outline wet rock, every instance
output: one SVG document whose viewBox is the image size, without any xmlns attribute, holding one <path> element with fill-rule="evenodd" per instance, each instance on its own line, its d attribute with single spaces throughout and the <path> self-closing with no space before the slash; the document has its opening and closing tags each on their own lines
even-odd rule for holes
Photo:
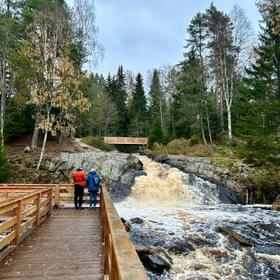
<svg viewBox="0 0 280 280">
<path fill-rule="evenodd" d="M 280 255 L 280 246 L 263 245 L 258 245 L 254 247 L 256 248 L 255 249 L 256 253 L 259 253 L 271 255 Z"/>
<path fill-rule="evenodd" d="M 152 254 L 152 249 L 149 247 L 142 244 L 137 243 L 139 244 L 134 244 L 134 246 L 138 255 L 140 259 L 147 256 Z"/>
<path fill-rule="evenodd" d="M 273 210 L 277 210 L 280 211 L 280 195 L 278 195 L 274 202 L 273 201 L 272 208 Z"/>
<path fill-rule="evenodd" d="M 142 224 L 144 222 L 141 218 L 137 217 L 133 218 L 130 219 L 130 220 L 132 224 Z"/>
<path fill-rule="evenodd" d="M 226 235 L 228 235 L 241 244 L 239 245 L 248 246 L 252 246 L 252 241 L 244 237 L 240 234 L 231 229 L 232 228 L 226 227 L 219 227 L 218 226 L 217 231 L 222 233 Z"/>
<path fill-rule="evenodd" d="M 121 216 L 121 220 L 127 232 L 130 232 L 132 227 L 131 222 L 126 220 L 122 217 Z"/>
<path fill-rule="evenodd" d="M 24 149 L 24 153 L 31 153 L 33 151 L 31 147 L 30 146 L 26 146 Z"/>
<path fill-rule="evenodd" d="M 148 255 L 144 257 L 140 258 L 144 266 L 149 270 L 155 273 L 161 274 L 165 271 L 170 269 L 172 266 L 166 259 L 161 256 L 157 254 L 152 254 L 154 255 Z"/>
<path fill-rule="evenodd" d="M 216 238 L 213 234 L 209 234 L 207 239 L 202 236 L 199 234 L 192 234 L 190 235 L 186 235 L 184 238 L 186 243 L 187 243 L 193 246 L 194 247 L 214 246 L 215 246 L 216 242 Z"/>
<path fill-rule="evenodd" d="M 189 243 L 188 243 L 184 240 L 172 239 L 174 240 L 170 240 L 166 241 L 164 245 L 163 244 L 163 248 L 176 254 L 182 254 L 186 255 L 187 254 L 191 251 L 193 251 L 196 249 Z"/>
<path fill-rule="evenodd" d="M 159 254 L 164 258 L 166 258 L 169 263 L 172 264 L 173 264 L 173 262 L 172 258 L 165 249 L 159 246 L 158 246 L 154 248 L 153 251 Z"/>
</svg>

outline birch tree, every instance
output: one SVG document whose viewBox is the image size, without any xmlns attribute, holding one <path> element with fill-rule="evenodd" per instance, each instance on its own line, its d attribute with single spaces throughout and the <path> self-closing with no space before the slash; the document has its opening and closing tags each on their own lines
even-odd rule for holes
<svg viewBox="0 0 280 280">
<path fill-rule="evenodd" d="M 31 98 L 30 103 L 36 107 L 37 129 L 44 131 L 44 137 L 37 169 L 40 168 L 45 150 L 48 133 L 55 135 L 59 132 L 71 133 L 74 129 L 75 110 L 85 110 L 88 108 L 87 101 L 83 96 L 79 88 L 82 82 L 82 75 L 75 67 L 70 59 L 70 46 L 69 37 L 67 37 L 67 23 L 64 19 L 62 10 L 58 6 L 54 7 L 45 6 L 43 10 L 38 13 L 34 21 L 28 28 L 28 39 L 23 46 L 23 51 L 33 70 L 34 77 L 32 81 L 31 90 Z"/>
</svg>

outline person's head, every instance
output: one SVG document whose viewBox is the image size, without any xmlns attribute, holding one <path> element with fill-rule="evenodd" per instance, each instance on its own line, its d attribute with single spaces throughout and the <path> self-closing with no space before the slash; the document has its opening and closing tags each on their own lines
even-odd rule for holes
<svg viewBox="0 0 280 280">
<path fill-rule="evenodd" d="M 77 171 L 82 171 L 82 168 L 77 168 Z"/>
<path fill-rule="evenodd" d="M 93 168 L 91 168 L 90 171 L 90 173 L 96 173 L 96 170 Z"/>
</svg>

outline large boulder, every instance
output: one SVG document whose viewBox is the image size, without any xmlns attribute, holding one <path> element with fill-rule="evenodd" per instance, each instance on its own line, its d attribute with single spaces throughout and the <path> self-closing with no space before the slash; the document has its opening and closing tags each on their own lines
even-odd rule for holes
<svg viewBox="0 0 280 280">
<path fill-rule="evenodd" d="M 131 194 L 131 187 L 134 183 L 135 177 L 143 174 L 142 167 L 142 163 L 138 158 L 133 155 L 115 152 L 105 152 L 97 150 L 90 151 L 77 153 L 62 153 L 56 158 L 50 161 L 46 161 L 43 163 L 42 168 L 56 174 L 58 178 L 61 177 L 61 179 L 67 177 L 71 180 L 71 172 L 75 169 L 79 167 L 83 168 L 87 173 L 92 168 L 96 169 L 101 175 L 103 180 L 106 184 L 111 196 L 114 201 L 119 201 L 127 197 Z"/>
</svg>

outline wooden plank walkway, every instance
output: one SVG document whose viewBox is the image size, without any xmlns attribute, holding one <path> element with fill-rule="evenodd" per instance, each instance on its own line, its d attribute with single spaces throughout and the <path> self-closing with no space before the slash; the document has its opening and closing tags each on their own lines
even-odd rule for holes
<svg viewBox="0 0 280 280">
<path fill-rule="evenodd" d="M 86 209 L 82 210 L 68 209 L 60 209 L 52 211 L 52 217 L 43 224 L 15 250 L 7 259 L 4 263 L 0 264 L 0 280 L 28 280 L 26 279 L 40 280 L 44 279 L 51 280 L 98 280 L 104 278 L 102 268 L 102 252 L 101 227 L 99 209 Z"/>
</svg>

